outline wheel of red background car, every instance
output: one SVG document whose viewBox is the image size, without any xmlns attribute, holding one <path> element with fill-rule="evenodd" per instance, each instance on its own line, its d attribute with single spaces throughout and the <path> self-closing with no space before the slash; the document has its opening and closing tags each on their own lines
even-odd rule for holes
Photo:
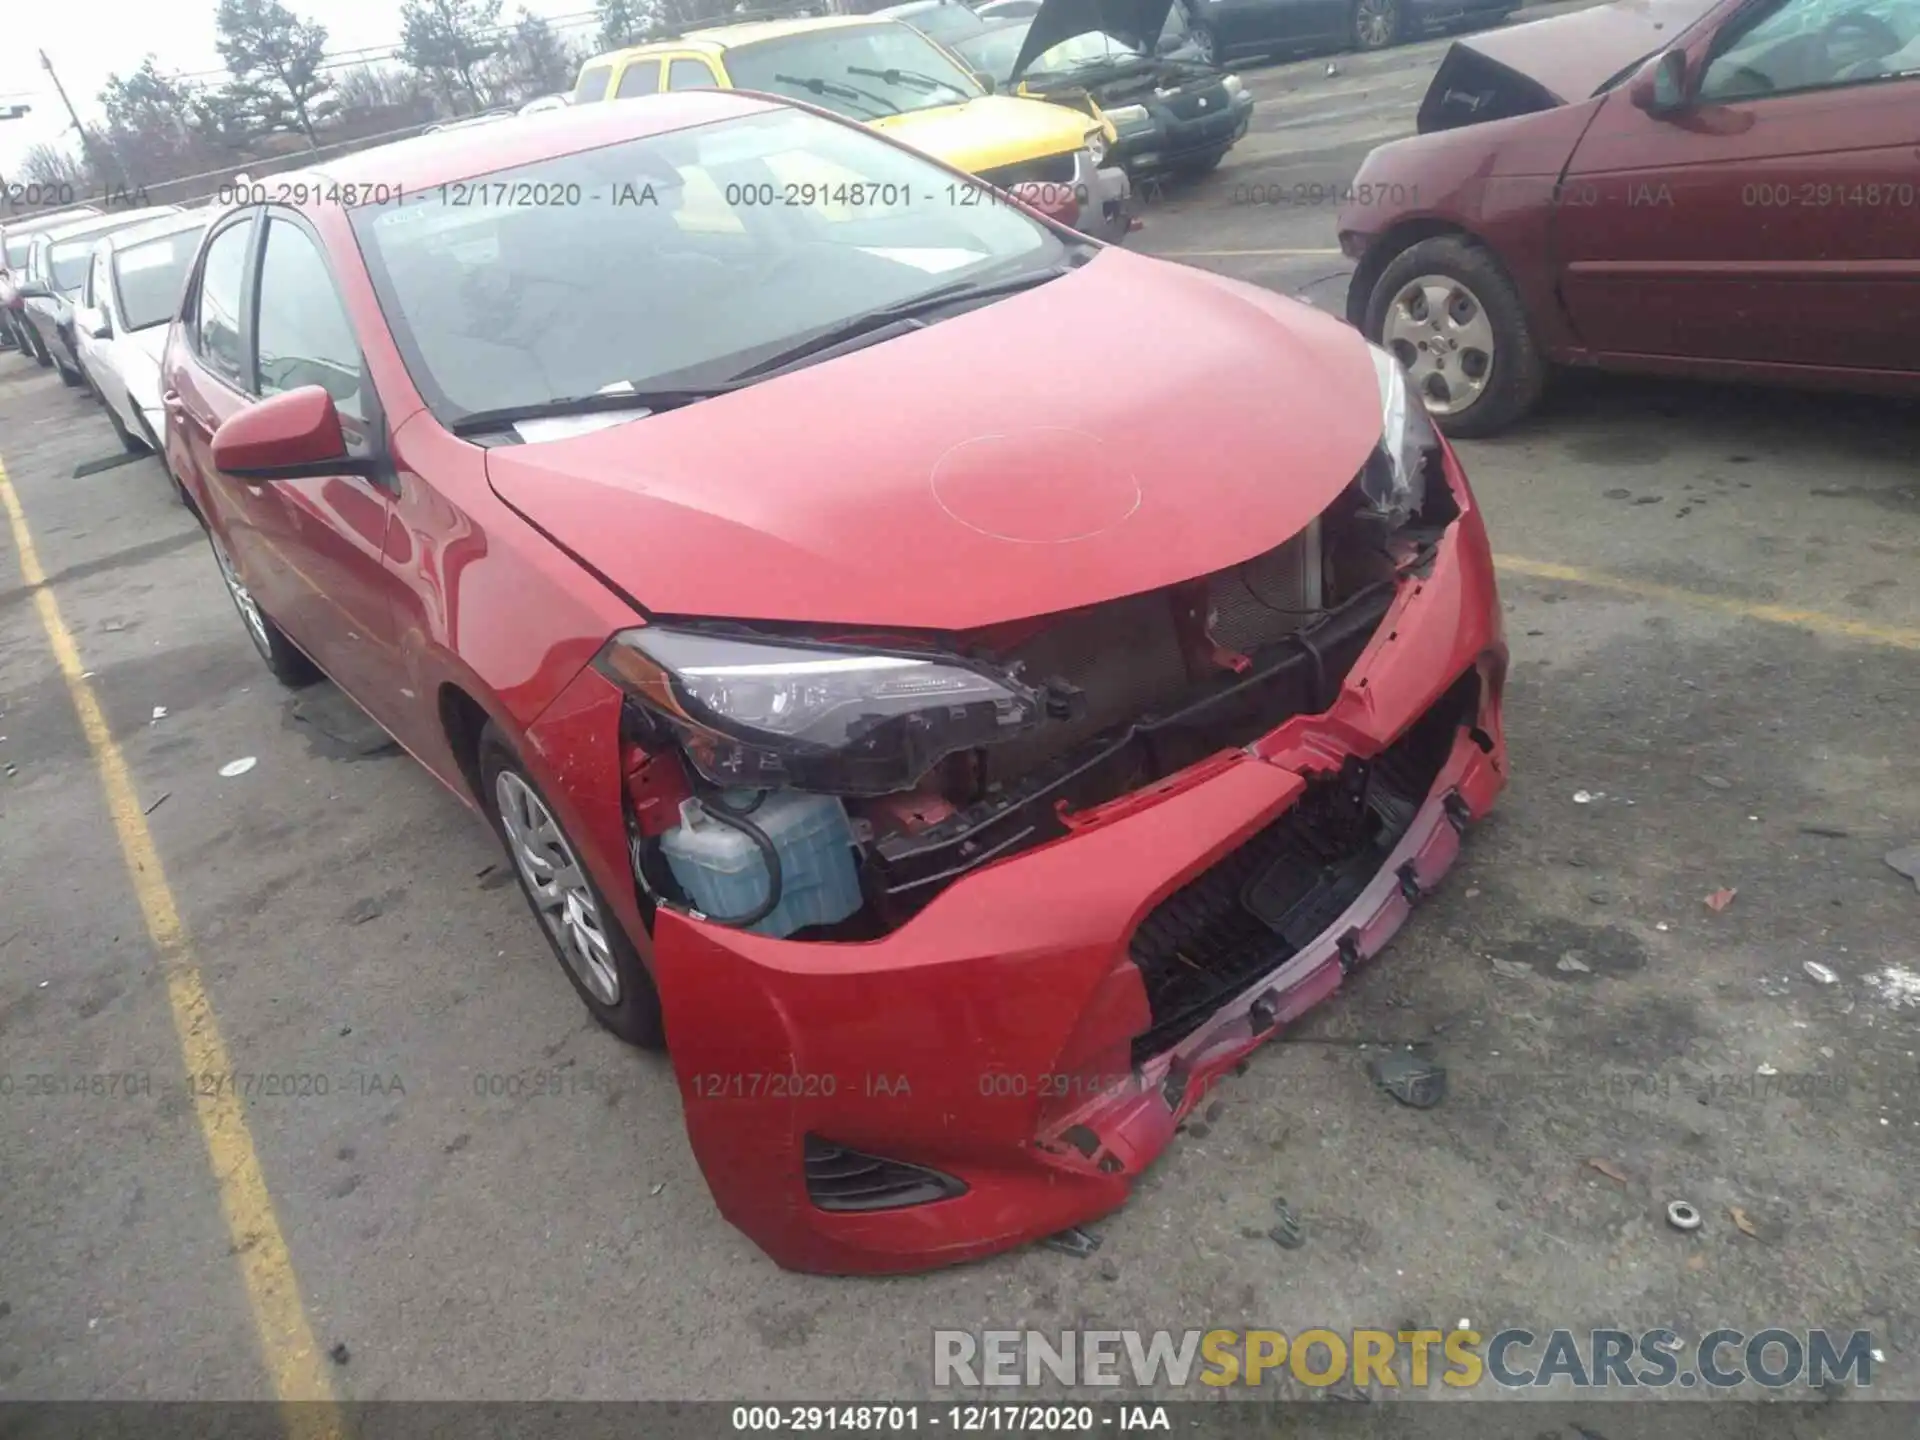
<svg viewBox="0 0 1920 1440">
<path fill-rule="evenodd" d="M 1404 22 L 1400 0 L 1354 0 L 1350 23 L 1350 32 L 1355 48 L 1360 51 L 1380 50 L 1398 42 L 1402 37 Z"/>
<path fill-rule="evenodd" d="M 481 734 L 478 759 L 481 803 L 508 852 L 520 888 L 565 974 L 593 1016 L 615 1035 L 641 1048 L 659 1051 L 666 1044 L 658 991 L 616 916 L 578 857 L 578 850 L 545 797 L 499 729 L 489 722 Z"/>
<path fill-rule="evenodd" d="M 1530 329 L 1524 302 L 1498 259 L 1484 247 L 1463 236 L 1441 236 L 1418 243 L 1394 258 L 1379 276 L 1368 300 L 1365 331 L 1368 337 L 1397 355 L 1440 429 L 1449 436 L 1474 437 L 1492 434 L 1519 419 L 1535 405 L 1544 387 L 1546 367 Z"/>
<path fill-rule="evenodd" d="M 296 647 L 259 606 L 238 576 L 220 539 L 203 522 L 220 574 L 250 639 L 276 679 L 290 688 L 299 688 L 321 679 L 321 673 L 308 657 Z"/>
</svg>

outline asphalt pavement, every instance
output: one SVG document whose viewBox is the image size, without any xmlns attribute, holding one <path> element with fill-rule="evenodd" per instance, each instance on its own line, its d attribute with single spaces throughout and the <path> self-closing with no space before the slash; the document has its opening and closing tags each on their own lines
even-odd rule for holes
<svg viewBox="0 0 1920 1440">
<path fill-rule="evenodd" d="M 1912 1396 L 1920 1294 L 1920 893 L 1881 857 L 1920 838 L 1919 412 L 1900 403 L 1613 379 L 1568 384 L 1510 437 L 1461 447 L 1498 550 L 1514 660 L 1507 712 L 1513 783 L 1446 883 L 1378 962 L 1250 1065 L 1153 1168 L 1087 1260 L 1039 1248 L 924 1277 L 837 1281 L 782 1273 L 717 1215 L 688 1149 L 670 1071 L 596 1030 L 559 974 L 483 825 L 327 690 L 280 691 L 247 644 L 200 533 L 150 458 L 88 471 L 118 448 L 93 402 L 15 354 L 0 356 L 0 460 L 19 514 L 0 527 L 0 1299 L 0 1398 L 266 1398 L 318 1389 L 344 1399 L 825 1398 L 928 1393 L 933 1327 L 1500 1326 L 1871 1329 L 1886 1356 L 1879 1393 Z M 1255 187 L 1339 184 L 1373 142 L 1404 132 L 1442 42 L 1312 61 L 1248 72 L 1259 103 L 1252 135 L 1208 181 L 1151 198 L 1137 246 L 1339 308 L 1333 204 L 1252 203 Z M 1451 1073 L 1438 1109 L 1404 1109 L 1369 1085 L 1368 1048 L 1423 1041 Z M 207 1070 L 292 1079 L 209 1107 Z M 1278 1197 L 1302 1219 L 1302 1249 L 1266 1237 Z M 1687 1236 L 1664 1222 L 1670 1199 L 1696 1203 L 1706 1224 Z M 1152 372 L 1151 347 L 1094 361 Z"/>
</svg>

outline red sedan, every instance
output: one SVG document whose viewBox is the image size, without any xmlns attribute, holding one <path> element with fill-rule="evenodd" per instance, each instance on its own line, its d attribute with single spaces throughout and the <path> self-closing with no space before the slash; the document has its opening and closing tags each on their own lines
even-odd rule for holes
<svg viewBox="0 0 1920 1440">
<path fill-rule="evenodd" d="M 1376 149 L 1361 168 L 1340 219 L 1341 247 L 1358 262 L 1347 300 L 1351 321 L 1400 356 L 1442 427 L 1451 435 L 1489 435 L 1533 407 L 1552 364 L 1920 395 L 1920 350 L 1913 338 L 1920 283 L 1920 0 L 1622 0 L 1458 42 L 1440 65 L 1419 114 L 1420 135 Z"/>
<path fill-rule="evenodd" d="M 1487 540 L 1465 478 L 1390 360 L 1337 320 L 1255 288 L 1099 245 L 868 129 L 760 96 L 711 91 L 546 113 L 368 152 L 270 188 L 210 224 L 166 353 L 167 448 L 254 644 L 283 681 L 327 673 L 503 837 L 534 912 L 588 1010 L 631 1043 L 671 1047 L 694 1151 L 722 1211 L 783 1265 L 815 1271 L 916 1270 L 1025 1243 L 1111 1211 L 1216 1077 L 1375 954 L 1444 871 L 1503 783 L 1501 622 Z M 1090 373 L 1085 355 L 1137 357 Z"/>
</svg>

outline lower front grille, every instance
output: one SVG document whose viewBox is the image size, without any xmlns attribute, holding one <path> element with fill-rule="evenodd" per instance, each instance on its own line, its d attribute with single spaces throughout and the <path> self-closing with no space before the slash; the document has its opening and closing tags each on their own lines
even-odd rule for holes
<svg viewBox="0 0 1920 1440">
<path fill-rule="evenodd" d="M 858 1152 L 809 1135 L 805 1137 L 803 1162 L 808 1193 L 813 1204 L 824 1211 L 863 1212 L 920 1205 L 965 1194 L 967 1187 L 962 1181 L 926 1167 Z"/>
<path fill-rule="evenodd" d="M 1325 933 L 1379 872 L 1428 796 L 1461 727 L 1472 724 L 1478 709 L 1479 673 L 1470 669 L 1400 739 L 1369 763 L 1351 759 L 1338 775 L 1310 778 L 1306 793 L 1289 811 L 1157 905 L 1138 926 L 1129 949 L 1145 983 L 1153 1024 L 1132 1043 L 1132 1062 L 1140 1065 L 1193 1032 L 1214 1012 Z"/>
<path fill-rule="evenodd" d="M 1073 151 L 1062 154 L 986 170 L 978 172 L 979 178 L 1001 190 L 1009 190 L 1015 185 L 1024 183 L 1069 184 L 1075 179 L 1076 159 Z"/>
</svg>

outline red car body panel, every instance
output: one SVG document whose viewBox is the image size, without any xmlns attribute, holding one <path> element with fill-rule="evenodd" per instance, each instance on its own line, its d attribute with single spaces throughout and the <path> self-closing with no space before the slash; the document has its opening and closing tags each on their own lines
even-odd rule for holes
<svg viewBox="0 0 1920 1440">
<path fill-rule="evenodd" d="M 689 408 L 580 437 L 489 451 L 488 474 L 501 497 L 604 575 L 632 574 L 644 553 L 642 602 L 654 613 L 958 630 L 1072 609 L 1203 575 L 1266 551 L 1302 530 L 1347 485 L 1379 438 L 1377 387 L 1370 361 L 1336 319 L 1258 291 L 1112 249 L 1063 279 L 910 335 Z M 1060 382 L 1077 380 L 1086 355 L 1125 351 L 1139 344 L 1139 294 L 1147 286 L 1180 308 L 1184 323 L 1155 334 L 1156 373 L 1164 379 L 1149 406 L 1126 387 L 1090 386 L 1063 404 Z M 863 444 L 815 443 L 808 418 L 840 409 L 859 395 Z M 1275 392 L 1299 398 L 1299 410 L 1270 403 Z"/>
<path fill-rule="evenodd" d="M 610 635 L 660 612 L 942 630 L 1031 617 L 1216 571 L 1291 538 L 1345 489 L 1380 436 L 1376 375 L 1351 330 L 1263 290 L 1114 252 L 1046 287 L 735 394 L 576 438 L 488 450 L 450 434 L 424 406 L 388 333 L 344 211 L 316 204 L 290 209 L 321 243 L 383 412 L 385 472 L 245 483 L 211 465 L 212 435 L 254 401 L 207 371 L 177 323 L 165 357 L 168 463 L 269 613 L 401 743 L 470 804 L 476 799 L 458 738 L 470 706 L 494 722 L 517 751 L 658 983 L 695 1153 L 722 1212 L 785 1266 L 816 1271 L 908 1271 L 985 1254 L 1110 1211 L 1223 1069 L 1338 985 L 1344 968 L 1380 948 L 1458 851 L 1457 830 L 1490 805 L 1505 776 L 1500 704 L 1506 654 L 1490 554 L 1480 516 L 1450 450 L 1443 468 L 1461 512 L 1425 568 L 1408 576 L 1331 707 L 1072 818 L 1072 833 L 967 874 L 881 941 L 831 943 L 769 939 L 660 906 L 650 934 L 629 860 L 619 725 L 625 694 L 588 663 Z M 1139 1072 L 1127 1073 L 1127 1045 L 1148 1024 L 1148 1000 L 1127 937 L 1148 909 L 1292 806 L 1311 774 L 1379 754 L 1472 671 L 1479 702 L 1391 862 L 1328 932 Z M 555 113 L 411 148 L 374 180 L 416 188 L 578 147 L 760 108 L 763 103 L 718 91 Z M 799 1161 L 809 1132 L 961 1176 L 964 1196 L 886 1212 L 832 1213 L 810 1204 Z M 1140 306 L 1169 306 L 1187 323 L 1156 332 L 1157 375 L 1138 392 L 1076 389 L 1089 335 L 1137 345 Z M 738 1094 L 736 1077 L 833 1076 L 833 1096 Z M 941 470 L 957 447 L 1010 435 L 984 465 Z M 813 417 L 855 407 L 859 443 L 820 434 Z M 1030 1094 L 993 1094 L 981 1076 L 1028 1077 Z M 1117 465 L 1132 478 L 1125 494 L 1099 488 Z M 243 206 L 210 225 L 205 249 Z"/>
<path fill-rule="evenodd" d="M 1662 41 L 1686 54 L 1689 85 L 1696 84 L 1722 32 L 1750 6 L 1726 0 L 1703 15 L 1684 2 L 1675 6 L 1609 5 L 1460 42 L 1562 97 L 1559 107 L 1391 142 L 1370 154 L 1354 184 L 1369 200 L 1348 205 L 1339 219 L 1342 249 L 1359 262 L 1349 293 L 1348 319 L 1362 325 L 1373 284 L 1395 256 L 1430 235 L 1458 232 L 1480 240 L 1499 257 L 1525 300 L 1531 329 L 1548 358 L 1561 364 L 1905 393 L 1920 392 L 1920 361 L 1902 319 L 1920 309 L 1920 248 L 1912 243 L 1920 181 L 1920 75 L 1692 106 L 1661 118 L 1637 108 L 1629 82 L 1593 97 L 1592 89 Z"/>
<path fill-rule="evenodd" d="M 858 945 L 798 944 L 742 933 L 662 910 L 655 935 L 654 970 L 670 1019 L 670 1042 L 694 1149 L 721 1211 L 784 1266 L 815 1272 L 915 1270 L 994 1252 L 1106 1214 L 1123 1202 L 1134 1180 L 1221 1073 L 1342 982 L 1338 936 L 1355 930 L 1361 959 L 1378 953 L 1410 910 L 1394 873 L 1411 859 L 1422 889 L 1431 888 L 1457 855 L 1458 838 L 1444 816 L 1444 796 L 1456 792 L 1477 819 L 1504 784 L 1505 748 L 1499 708 L 1506 653 L 1490 554 L 1478 512 L 1468 511 L 1425 579 L 1410 579 L 1327 713 L 1291 720 L 1261 741 L 1106 808 L 1113 818 L 960 879 L 887 940 Z M 1301 795 L 1303 773 L 1378 754 L 1474 665 L 1482 667 L 1481 747 L 1462 732 L 1418 820 L 1366 893 L 1316 942 L 1137 1075 L 1129 1074 L 1128 1041 L 1146 1027 L 1147 1001 L 1127 941 L 1155 903 L 1282 814 Z M 869 1214 L 829 1214 L 811 1206 L 802 1180 L 801 1147 L 808 1132 L 960 1176 L 969 1193 L 937 1204 Z M 1176 1055 L 1187 1073 L 1183 1096 L 1170 1106 L 1161 1091 Z M 1255 1031 L 1247 1013 L 1263 997 L 1277 1010 L 1273 1028 Z M 1074 1125 L 1088 1128 L 1100 1143 L 1087 1152 L 1063 1138 Z"/>
</svg>

